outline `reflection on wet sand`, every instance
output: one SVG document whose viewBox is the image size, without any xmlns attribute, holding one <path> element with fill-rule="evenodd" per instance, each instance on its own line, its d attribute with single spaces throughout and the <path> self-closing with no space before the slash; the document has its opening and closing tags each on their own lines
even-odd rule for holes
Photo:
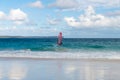
<svg viewBox="0 0 120 80">
<path fill-rule="evenodd" d="M 86 77 L 85 75 L 86 80 L 99 80 L 97 79 L 103 80 L 105 72 L 105 70 L 103 69 L 96 69 L 96 67 L 87 65 L 87 67 L 86 65 L 84 71 L 85 69 L 85 73 Z"/>
<path fill-rule="evenodd" d="M 69 75 L 70 74 L 74 72 L 75 72 L 76 68 L 75 66 L 70 65 L 66 67 L 65 73 Z"/>
<path fill-rule="evenodd" d="M 0 67 L 0 78 L 1 80 L 4 75 L 3 74 L 3 70 L 1 66 Z"/>
<path fill-rule="evenodd" d="M 26 76 L 26 72 L 27 72 L 25 67 L 19 64 L 15 64 L 17 63 L 13 64 L 12 64 L 11 68 L 8 75 L 9 75 L 9 79 L 12 80 L 21 80 Z"/>
<path fill-rule="evenodd" d="M 73 80 L 75 79 L 80 80 L 104 80 L 105 78 L 105 74 L 110 74 L 106 72 L 106 67 L 101 66 L 103 67 L 99 67 L 96 65 L 92 66 L 94 65 L 89 65 L 88 63 L 86 64 L 83 66 L 84 65 L 79 66 L 71 65 L 66 65 L 68 66 L 64 67 L 65 71 L 64 69 L 65 73 L 65 75 L 66 75 L 73 78 Z"/>
<path fill-rule="evenodd" d="M 25 67 L 24 65 L 19 63 L 19 64 L 15 62 L 11 63 L 6 63 L 2 62 L 4 63 L 0 63 L 0 80 L 21 80 L 25 78 L 27 73 L 26 65 Z M 1 62 L 1 61 L 0 60 L 0 62 Z"/>
<path fill-rule="evenodd" d="M 18 62 L 16 58 L 16 61 L 8 61 L 5 63 L 1 59 L 0 64 L 0 80 L 120 80 L 120 62 L 114 62 L 108 61 L 109 62 L 100 61 L 102 62 L 92 61 L 93 62 L 89 61 L 72 61 L 50 60 L 18 60 Z"/>
</svg>

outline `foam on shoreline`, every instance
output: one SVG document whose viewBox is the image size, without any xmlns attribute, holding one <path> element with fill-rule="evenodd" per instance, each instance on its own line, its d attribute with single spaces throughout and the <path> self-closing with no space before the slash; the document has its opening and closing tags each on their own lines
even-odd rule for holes
<svg viewBox="0 0 120 80">
<path fill-rule="evenodd" d="M 88 58 L 82 57 L 84 58 L 80 57 L 82 58 L 70 57 L 46 57 L 32 56 L 0 56 L 0 59 L 25 59 L 38 60 L 86 60 L 90 61 L 88 60 L 97 61 L 120 61 L 120 60 L 119 56 L 117 59 L 117 57 L 111 58 Z"/>
<path fill-rule="evenodd" d="M 105 52 L 90 52 L 86 51 L 76 52 L 53 52 L 47 51 L 43 52 L 37 51 L 39 52 L 34 51 L 36 52 L 32 51 L 29 51 L 29 50 L 27 51 L 0 51 L 0 58 L 22 58 L 26 59 L 24 58 L 29 59 L 93 59 L 98 60 L 96 59 L 103 60 L 120 60 L 120 56 L 118 52 L 109 52 L 111 51 L 107 52 L 109 51 Z"/>
</svg>

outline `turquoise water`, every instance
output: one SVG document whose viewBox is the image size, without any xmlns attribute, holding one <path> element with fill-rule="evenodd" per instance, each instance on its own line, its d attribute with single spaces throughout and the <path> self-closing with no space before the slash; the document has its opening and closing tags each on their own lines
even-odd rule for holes
<svg viewBox="0 0 120 80">
<path fill-rule="evenodd" d="M 96 38 L 92 39 L 86 39 L 68 38 L 63 39 L 63 45 L 61 46 L 59 46 L 55 43 L 57 43 L 57 38 L 3 38 L 1 39 L 0 40 L 0 50 L 24 50 L 39 51 L 65 51 L 63 50 L 67 51 L 72 50 L 70 51 L 74 50 L 72 51 L 87 50 L 108 50 L 119 51 L 120 49 L 120 39 L 94 39 Z"/>
<path fill-rule="evenodd" d="M 104 57 L 111 57 L 109 58 L 115 57 L 119 58 L 120 54 L 120 39 L 108 38 L 110 39 L 89 38 L 64 38 L 63 40 L 63 44 L 62 46 L 58 46 L 57 43 L 57 38 L 1 38 L 0 41 L 0 55 L 3 56 L 3 55 L 5 56 L 9 55 L 10 56 L 16 55 L 19 56 L 26 56 L 47 57 L 72 57 L 76 58 L 90 57 L 97 57 L 101 58 Z"/>
</svg>

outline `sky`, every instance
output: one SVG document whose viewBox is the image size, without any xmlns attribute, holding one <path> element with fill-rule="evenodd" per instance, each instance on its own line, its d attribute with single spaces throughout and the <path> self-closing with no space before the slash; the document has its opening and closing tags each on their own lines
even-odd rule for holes
<svg viewBox="0 0 120 80">
<path fill-rule="evenodd" d="M 62 32 L 64 37 L 77 38 L 120 38 L 120 0 L 0 0 L 0 36 L 57 36 L 59 32 Z"/>
</svg>

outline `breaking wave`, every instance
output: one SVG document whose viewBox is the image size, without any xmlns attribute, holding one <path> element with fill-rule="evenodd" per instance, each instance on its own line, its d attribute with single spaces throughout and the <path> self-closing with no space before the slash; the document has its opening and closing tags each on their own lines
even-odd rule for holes
<svg viewBox="0 0 120 80">
<path fill-rule="evenodd" d="M 15 58 L 26 58 L 41 59 L 120 59 L 120 55 L 119 52 L 115 51 L 117 52 L 113 51 L 108 51 L 110 52 L 106 51 L 98 52 L 99 51 L 94 52 L 90 51 L 92 52 L 88 51 L 84 51 L 74 52 L 60 52 L 46 51 L 43 52 L 39 51 L 30 51 L 29 49 L 27 50 L 23 50 L 9 51 L 0 51 L 0 57 Z"/>
</svg>

